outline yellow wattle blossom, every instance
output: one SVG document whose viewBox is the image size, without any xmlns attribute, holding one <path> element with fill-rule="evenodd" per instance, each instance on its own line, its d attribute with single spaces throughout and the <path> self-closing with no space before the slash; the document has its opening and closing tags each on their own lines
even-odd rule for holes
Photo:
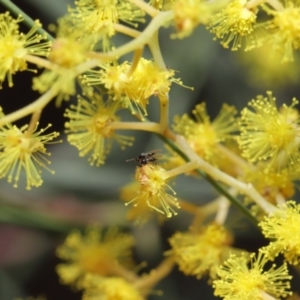
<svg viewBox="0 0 300 300">
<path fill-rule="evenodd" d="M 294 55 L 294 62 L 288 63 L 277 63 L 282 60 L 282 52 L 283 48 L 271 51 L 272 46 L 271 42 L 264 42 L 263 46 L 253 50 L 249 52 L 239 52 L 238 58 L 240 63 L 247 78 L 247 83 L 254 87 L 258 87 L 260 90 L 265 88 L 267 85 L 270 89 L 277 88 L 284 88 L 292 84 L 297 84 L 299 80 L 299 70 L 298 66 L 300 62 L 300 55 Z"/>
<path fill-rule="evenodd" d="M 136 172 L 136 179 L 140 184 L 138 192 L 137 190 L 138 195 L 133 199 L 126 204 L 134 203 L 134 206 L 142 205 L 143 207 L 142 211 L 148 208 L 157 212 L 164 215 L 169 218 L 178 213 L 172 207 L 180 208 L 179 204 L 177 200 L 174 196 L 172 196 L 176 194 L 173 190 L 167 183 L 169 176 L 167 171 L 159 166 L 150 163 L 141 167 L 137 167 Z M 168 194 L 167 190 L 174 194 Z"/>
<path fill-rule="evenodd" d="M 76 8 L 69 8 L 69 12 L 72 16 L 74 25 L 82 29 L 82 32 L 86 32 L 88 34 L 99 33 L 103 34 L 104 32 L 108 37 L 112 37 L 115 33 L 114 24 L 122 22 L 129 24 L 135 27 L 137 26 L 137 22 L 145 22 L 144 17 L 146 13 L 133 4 L 127 1 L 121 0 L 79 0 L 75 2 Z"/>
<path fill-rule="evenodd" d="M 26 60 L 26 55 L 48 56 L 50 46 L 50 42 L 40 42 L 47 38 L 35 32 L 42 26 L 39 21 L 35 21 L 35 26 L 31 28 L 27 34 L 24 34 L 19 31 L 19 24 L 23 19 L 21 15 L 16 19 L 12 18 L 8 12 L 3 14 L 0 14 L 0 88 L 2 88 L 2 83 L 5 79 L 7 77 L 9 87 L 13 86 L 12 76 L 17 72 L 26 70 L 28 68 Z"/>
<path fill-rule="evenodd" d="M 57 248 L 57 256 L 67 262 L 65 263 L 59 264 L 56 269 L 62 283 L 72 285 L 82 290 L 85 276 L 89 274 L 104 276 L 109 276 L 119 274 L 120 264 L 126 267 L 130 267 L 133 265 L 131 255 L 131 249 L 134 243 L 133 237 L 131 235 L 122 233 L 116 228 L 110 228 L 106 231 L 99 228 L 94 227 L 90 228 L 87 228 L 84 234 L 79 232 L 78 230 L 75 230 L 69 234 L 64 243 Z"/>
<path fill-rule="evenodd" d="M 149 0 L 149 4 L 150 4 L 154 7 L 160 10 L 166 10 L 170 9 L 171 5 L 175 2 L 179 0 Z"/>
<path fill-rule="evenodd" d="M 111 277 L 107 278 L 90 274 L 88 274 L 84 279 L 83 285 L 84 291 L 82 299 L 83 300 L 141 300 L 145 299 L 143 298 L 140 293 L 134 285 L 128 282 L 124 279 L 119 277 Z"/>
<path fill-rule="evenodd" d="M 259 252 L 256 256 L 255 253 L 250 255 L 250 263 L 247 255 L 244 254 L 239 256 L 235 255 L 231 255 L 217 271 L 219 279 L 213 281 L 214 294 L 221 297 L 225 300 L 260 300 L 269 299 L 270 297 L 286 297 L 292 293 L 288 291 L 291 287 L 289 282 L 292 276 L 288 275 L 288 271 L 286 263 L 277 268 L 274 263 L 269 269 L 264 268 L 268 261 L 267 257 L 263 254 Z"/>
<path fill-rule="evenodd" d="M 172 9 L 174 13 L 174 22 L 176 27 L 177 33 L 171 36 L 173 37 L 182 38 L 189 36 L 198 25 L 203 24 L 207 24 L 209 21 L 213 11 L 214 7 L 209 1 L 195 0 L 179 0 L 174 2 Z"/>
<path fill-rule="evenodd" d="M 300 2 L 298 0 L 294 1 L 284 1 L 285 5 L 284 9 L 280 10 L 272 10 L 264 6 L 268 14 L 272 15 L 272 19 L 262 24 L 269 32 L 268 40 L 271 44 L 274 50 L 278 51 L 282 54 L 282 58 L 281 62 L 291 62 L 294 60 L 294 56 L 293 52 L 300 49 L 300 26 L 299 22 L 300 14 Z"/>
<path fill-rule="evenodd" d="M 298 180 L 299 176 L 299 170 L 292 168 L 282 168 L 278 170 L 277 168 L 270 168 L 268 163 L 262 163 L 262 162 L 254 167 L 245 169 L 242 178 L 243 182 L 251 183 L 260 194 L 271 203 L 276 204 L 281 201 L 286 199 L 290 199 L 295 193 L 295 185 L 294 181 Z"/>
<path fill-rule="evenodd" d="M 271 239 L 271 241 L 268 246 L 265 247 L 261 250 L 272 259 L 280 253 L 282 253 L 287 261 L 291 264 L 295 265 L 299 265 L 300 261 L 300 230 L 299 232 L 300 224 L 300 205 L 293 201 L 289 201 L 279 206 L 279 209 L 275 211 L 271 214 L 263 219 L 259 224 L 262 229 L 262 233 L 266 238 Z"/>
<path fill-rule="evenodd" d="M 86 75 L 83 76 L 83 82 L 89 85 L 96 85 L 101 84 L 107 89 L 111 99 L 122 104 L 123 107 L 129 108 L 134 113 L 136 108 L 141 115 L 147 115 L 146 107 L 151 96 L 161 97 L 165 97 L 169 94 L 170 87 L 173 82 L 182 85 L 181 81 L 173 77 L 175 73 L 172 69 L 161 70 L 153 61 L 141 58 L 132 75 L 131 68 L 131 64 L 126 61 L 121 64 L 112 64 L 101 65 L 101 69 L 98 71 L 92 71 Z"/>
<path fill-rule="evenodd" d="M 260 95 L 249 102 L 249 106 L 255 111 L 246 108 L 242 111 L 241 115 L 240 127 L 241 133 L 239 137 L 239 144 L 242 151 L 242 155 L 251 162 L 255 162 L 263 160 L 269 160 L 269 166 L 279 168 L 296 165 L 300 158 L 299 150 L 300 146 L 300 132 L 298 112 L 293 107 L 299 102 L 294 98 L 290 106 L 283 104 L 280 110 L 276 108 L 276 98 L 272 97 L 272 92 L 267 92 L 267 98 Z"/>
<path fill-rule="evenodd" d="M 150 210 L 148 205 L 146 201 L 141 201 L 136 205 L 131 205 L 127 214 L 127 219 L 132 222 L 136 225 L 141 226 L 143 225 L 151 219 L 156 218 L 157 218 L 159 223 L 162 224 L 164 220 L 165 222 L 166 216 L 166 215 L 161 214 L 157 214 L 155 210 Z M 122 187 L 120 191 L 120 199 L 126 203 L 130 203 L 130 201 L 136 197 L 137 191 L 138 191 L 140 187 L 140 183 L 138 181 L 134 181 Z"/>
<path fill-rule="evenodd" d="M 57 104 L 59 106 L 62 100 L 68 100 L 70 96 L 76 94 L 76 80 L 79 73 L 76 66 L 87 60 L 86 56 L 87 52 L 91 46 L 89 38 L 79 41 L 72 35 L 68 37 L 61 37 L 55 40 L 53 44 L 49 55 L 49 59 L 52 64 L 50 69 L 44 71 L 40 76 L 33 78 L 33 89 L 43 93 L 49 90 L 50 88 L 58 93 Z"/>
<path fill-rule="evenodd" d="M 99 166 L 105 163 L 105 159 L 111 148 L 113 140 L 117 141 L 123 150 L 127 146 L 132 145 L 133 138 L 118 134 L 114 130 L 111 125 L 114 121 L 118 121 L 121 119 L 115 114 L 118 109 L 117 105 L 109 105 L 103 101 L 102 96 L 96 93 L 92 94 L 94 95 L 87 97 L 91 99 L 86 99 L 78 95 L 78 105 L 71 105 L 69 109 L 66 109 L 65 116 L 71 120 L 65 123 L 67 138 L 70 144 L 78 148 L 80 156 L 90 155 L 89 160 L 90 164 L 93 165 Z"/>
<path fill-rule="evenodd" d="M 217 268 L 224 260 L 228 258 L 230 251 L 235 251 L 230 246 L 234 240 L 231 235 L 223 226 L 216 224 L 211 224 L 197 232 L 190 231 L 188 232 L 177 232 L 168 240 L 173 250 L 167 251 L 174 256 L 176 262 L 183 273 L 187 275 L 191 275 L 196 276 L 199 280 L 204 274 L 209 273 L 211 279 L 216 278 L 216 272 Z"/>
<path fill-rule="evenodd" d="M 211 122 L 206 110 L 206 103 L 202 103 L 197 105 L 192 112 L 196 120 L 195 121 L 186 114 L 180 117 L 175 115 L 173 128 L 178 133 L 184 136 L 194 151 L 200 156 L 214 163 L 214 158 L 220 155 L 217 148 L 217 144 L 226 140 L 234 138 L 234 134 L 238 129 L 238 128 L 235 116 L 237 113 L 236 109 L 232 106 L 224 104 L 220 112 L 213 122 Z"/>
<path fill-rule="evenodd" d="M 232 0 L 219 12 L 212 16 L 208 25 L 209 30 L 216 35 L 216 38 L 220 39 L 221 43 L 224 48 L 228 48 L 231 43 L 231 50 L 235 51 L 243 46 L 246 51 L 258 46 L 258 42 L 254 34 L 254 26 L 256 23 L 256 12 L 252 11 L 246 7 L 247 0 Z"/>
<path fill-rule="evenodd" d="M 21 173 L 24 172 L 26 177 L 26 189 L 30 190 L 32 186 L 37 187 L 41 185 L 43 181 L 41 177 L 42 169 L 44 168 L 52 173 L 55 173 L 46 166 L 51 162 L 46 158 L 50 156 L 45 147 L 46 144 L 51 144 L 53 139 L 59 136 L 59 132 L 54 132 L 47 134 L 43 133 L 52 125 L 49 125 L 45 128 L 37 131 L 38 123 L 32 133 L 28 133 L 28 125 L 25 125 L 20 128 L 10 124 L 8 124 L 0 128 L 0 178 L 7 177 L 8 182 L 14 182 L 14 187 L 18 187 L 18 183 Z M 5 117 L 0 107 L 0 118 Z"/>
</svg>

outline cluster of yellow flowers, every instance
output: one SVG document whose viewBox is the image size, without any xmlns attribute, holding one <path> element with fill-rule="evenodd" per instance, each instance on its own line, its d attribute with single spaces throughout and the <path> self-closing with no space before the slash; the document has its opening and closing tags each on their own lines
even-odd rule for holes
<svg viewBox="0 0 300 300">
<path fill-rule="evenodd" d="M 135 272 L 131 251 L 135 241 L 130 234 L 123 234 L 115 228 L 111 229 L 88 228 L 85 234 L 75 230 L 57 250 L 58 257 L 66 261 L 56 267 L 62 283 L 83 291 L 83 300 L 145 299 L 157 282 L 169 274 L 175 263 L 183 273 L 198 278 L 208 275 L 215 294 L 227 300 L 252 299 L 263 300 L 278 299 L 292 294 L 287 264 L 300 266 L 300 205 L 292 200 L 300 174 L 300 122 L 297 99 L 280 106 L 270 91 L 251 100 L 239 115 L 235 107 L 225 104 L 213 122 L 208 116 L 205 103 L 197 104 L 190 115 L 174 116 L 173 125 L 169 123 L 169 92 L 173 83 L 183 86 L 182 80 L 175 77 L 175 71 L 166 67 L 158 42 L 158 30 L 163 26 L 173 26 L 176 32 L 170 37 L 182 39 L 189 36 L 198 25 L 203 24 L 225 48 L 251 50 L 265 45 L 280 58 L 281 63 L 293 62 L 294 52 L 300 48 L 300 2 L 295 0 L 281 2 L 277 0 L 221 0 L 215 1 L 193 0 L 154 0 L 147 2 L 140 0 L 77 0 L 66 16 L 58 20 L 55 40 L 43 31 L 39 22 L 35 21 L 27 34 L 20 32 L 19 24 L 24 18 L 20 15 L 14 19 L 9 12 L 0 14 L 0 87 L 13 87 L 13 74 L 27 70 L 29 63 L 45 70 L 33 79 L 32 89 L 41 93 L 40 97 L 28 105 L 7 115 L 0 109 L 0 178 L 5 177 L 16 186 L 22 173 L 26 176 L 26 189 L 42 185 L 42 169 L 50 170 L 46 144 L 57 143 L 58 132 L 44 133 L 51 125 L 38 130 L 41 112 L 50 101 L 55 100 L 58 107 L 72 96 L 77 96 L 77 103 L 69 106 L 64 113 L 67 139 L 92 166 L 102 166 L 115 140 L 122 149 L 133 144 L 135 138 L 120 134 L 117 130 L 140 130 L 155 133 L 167 142 L 168 154 L 157 163 L 157 151 L 143 153 L 135 159 L 138 164 L 134 181 L 122 189 L 120 197 L 129 207 L 128 220 L 141 224 L 156 216 L 161 222 L 178 214 L 180 209 L 192 214 L 191 227 L 185 232 L 177 232 L 169 238 L 170 248 L 165 254 L 165 258 L 155 271 L 140 276 Z M 233 247 L 233 235 L 225 227 L 229 206 L 226 197 L 257 221 L 264 236 L 272 241 L 254 254 Z M 169 181 L 181 174 L 206 177 L 223 193 L 222 197 L 205 206 L 197 206 L 184 199 L 173 190 Z M 159 120 L 155 122 L 146 119 L 148 103 L 155 97 L 159 99 Z M 133 39 L 117 48 L 111 39 L 118 34 L 125 34 Z M 128 122 L 121 119 L 120 111 L 128 111 L 138 120 Z M 32 119 L 20 128 L 12 123 L 29 115 Z M 144 46 L 149 46 L 153 59 L 143 58 Z M 133 61 L 121 61 L 120 57 L 133 51 Z M 284 262 L 277 266 L 272 262 L 278 254 L 282 254 Z M 138 30 L 139 24 L 147 21 L 146 14 L 150 20 L 143 31 Z"/>
</svg>

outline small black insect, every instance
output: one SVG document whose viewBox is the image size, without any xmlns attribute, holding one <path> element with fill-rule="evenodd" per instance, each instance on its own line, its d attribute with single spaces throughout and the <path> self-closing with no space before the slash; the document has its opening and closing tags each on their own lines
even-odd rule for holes
<svg viewBox="0 0 300 300">
<path fill-rule="evenodd" d="M 161 150 L 157 149 L 159 150 L 153 150 L 149 152 L 143 153 L 142 153 L 136 158 L 134 158 L 126 160 L 126 162 L 133 161 L 134 161 L 138 162 L 138 166 L 141 167 L 142 167 L 148 164 L 148 163 L 152 163 L 156 161 L 158 159 L 155 156 L 156 153 Z"/>
</svg>

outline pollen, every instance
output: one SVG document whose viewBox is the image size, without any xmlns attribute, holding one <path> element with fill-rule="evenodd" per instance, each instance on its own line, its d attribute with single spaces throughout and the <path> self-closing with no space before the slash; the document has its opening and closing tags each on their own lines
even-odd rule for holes
<svg viewBox="0 0 300 300">
<path fill-rule="evenodd" d="M 89 155 L 89 161 L 91 165 L 99 166 L 105 163 L 105 159 L 111 148 L 113 140 L 117 141 L 123 150 L 127 146 L 132 145 L 133 139 L 130 137 L 118 134 L 115 131 L 111 126 L 112 122 L 121 120 L 114 114 L 119 108 L 115 105 L 107 105 L 99 94 L 94 94 L 89 100 L 78 95 L 78 106 L 72 105 L 66 111 L 64 116 L 70 119 L 65 125 L 69 143 L 79 149 L 79 156 L 84 156 Z"/>
</svg>

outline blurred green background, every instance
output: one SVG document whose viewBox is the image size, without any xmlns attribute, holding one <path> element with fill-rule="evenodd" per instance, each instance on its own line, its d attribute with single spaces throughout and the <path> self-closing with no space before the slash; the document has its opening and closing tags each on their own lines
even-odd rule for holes
<svg viewBox="0 0 300 300">
<path fill-rule="evenodd" d="M 51 159 L 51 167 L 57 174 L 43 173 L 44 183 L 40 188 L 26 191 L 21 181 L 17 190 L 4 180 L 0 180 L 0 300 L 9 300 L 19 297 L 45 295 L 48 300 L 73 300 L 80 299 L 80 293 L 72 291 L 69 287 L 60 285 L 54 269 L 59 260 L 55 256 L 55 250 L 72 228 L 78 227 L 82 228 L 87 224 L 94 222 L 104 225 L 117 224 L 133 232 L 137 242 L 135 253 L 137 262 L 148 261 L 147 271 L 161 262 L 163 252 L 169 248 L 167 239 L 175 230 L 186 230 L 191 221 L 191 216 L 183 212 L 169 220 L 161 228 L 154 220 L 139 229 L 126 221 L 127 209 L 118 197 L 120 188 L 133 178 L 136 165 L 124 162 L 127 158 L 136 157 L 139 153 L 156 149 L 164 149 L 163 143 L 156 137 L 148 133 L 130 132 L 136 139 L 134 146 L 122 152 L 116 144 L 104 165 L 99 168 L 89 166 L 86 158 L 79 158 L 77 150 L 66 142 L 52 146 L 49 150 L 52 154 Z M 268 83 L 261 76 L 266 70 L 254 60 L 246 61 L 243 53 L 236 53 L 223 49 L 203 27 L 199 27 L 192 36 L 183 40 L 170 40 L 171 29 L 161 29 L 160 38 L 162 51 L 167 67 L 176 70 L 185 85 L 194 87 L 194 91 L 173 84 L 170 96 L 171 105 L 170 118 L 177 114 L 189 113 L 196 104 L 202 101 L 206 101 L 208 112 L 213 120 L 224 102 L 235 105 L 240 111 L 251 98 L 268 90 L 273 91 L 279 102 L 290 103 L 292 97 L 299 97 L 299 88 L 297 82 L 299 78 L 298 69 L 291 79 L 280 72 L 282 67 L 278 61 L 278 73 L 274 72 Z M 200 280 L 182 275 L 176 267 L 171 275 L 156 288 L 164 291 L 164 296 L 151 296 L 151 299 L 181 300 L 214 299 L 211 288 L 207 283 L 207 279 Z M 39 96 L 31 90 L 32 72 L 23 72 L 15 76 L 13 88 L 9 89 L 5 82 L 0 93 L 0 102 L 6 114 L 31 102 Z M 72 1 L 62 0 L 43 1 L 39 0 L 17 0 L 13 1 L 34 19 L 40 19 L 45 28 L 67 12 L 67 5 L 72 5 Z M 181 176 L 174 187 L 179 197 L 197 204 L 206 203 L 219 195 L 206 181 Z M 256 228 L 243 220 L 244 216 L 233 207 L 228 224 L 236 233 L 235 246 L 254 251 L 264 242 Z M 63 110 L 71 103 L 64 103 L 58 110 L 52 102 L 43 113 L 41 121 L 42 126 L 52 123 L 54 129 L 60 131 L 64 142 L 63 125 Z M 158 99 L 151 99 L 149 110 L 149 118 L 157 121 Z M 123 43 L 128 39 L 120 35 L 115 41 L 116 45 Z M 257 72 L 255 76 L 249 71 L 253 66 Z M 150 57 L 149 51 L 145 51 L 145 56 Z M 24 124 L 27 118 L 17 123 Z M 27 28 L 22 26 L 23 31 L 27 32 Z M 0 5 L 1 12 L 6 10 Z M 129 54 L 126 59 L 132 59 Z"/>
</svg>

